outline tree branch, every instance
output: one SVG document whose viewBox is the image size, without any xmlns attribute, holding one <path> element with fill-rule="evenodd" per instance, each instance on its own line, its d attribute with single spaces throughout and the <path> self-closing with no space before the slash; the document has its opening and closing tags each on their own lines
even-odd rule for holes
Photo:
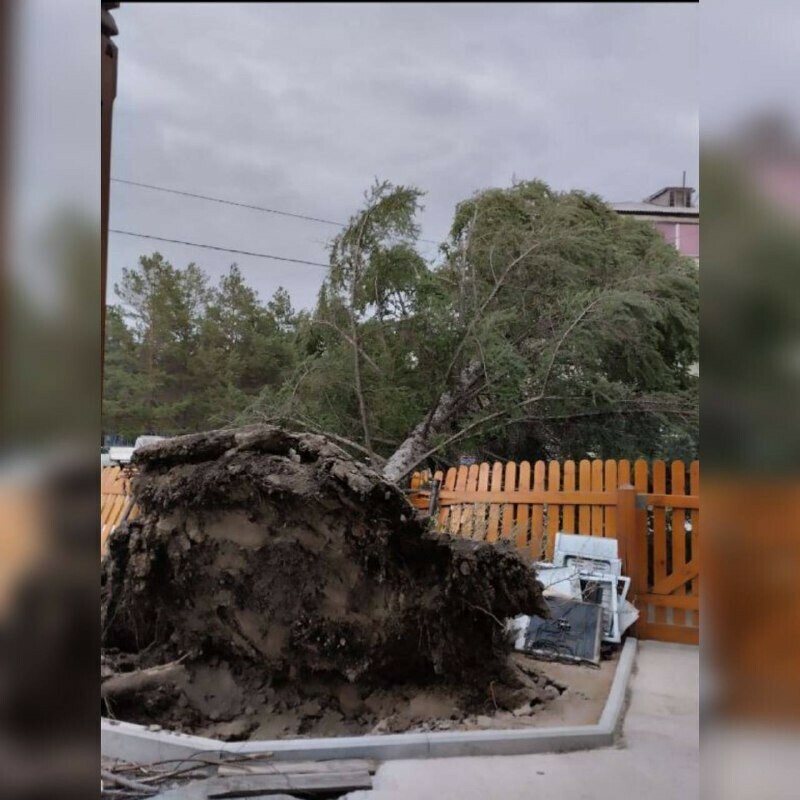
<svg viewBox="0 0 800 800">
<path fill-rule="evenodd" d="M 591 409 L 563 414 L 532 416 L 526 416 L 509 420 L 508 424 L 516 424 L 520 422 L 567 420 L 596 416 L 643 414 L 650 414 L 659 413 L 678 416 L 685 418 L 690 417 L 693 409 L 689 407 L 675 407 L 654 405 L 650 408 L 643 402 L 639 407 L 629 408 L 610 407 L 602 409 Z M 637 403 L 641 401 L 632 400 L 623 402 Z"/>
<path fill-rule="evenodd" d="M 359 349 L 361 356 L 373 369 L 382 375 L 382 371 L 378 365 L 360 346 L 356 341 L 334 323 L 330 321 L 322 319 L 314 319 L 311 324 L 326 325 L 334 330 L 353 347 Z"/>
<path fill-rule="evenodd" d="M 517 409 L 528 406 L 546 399 L 563 399 L 561 398 L 546 398 L 545 391 L 558 353 L 569 335 L 586 316 L 605 294 L 598 296 L 584 308 L 566 328 L 556 345 L 547 368 L 541 390 L 536 396 L 529 398 L 507 408 L 496 411 L 483 417 L 468 425 L 460 431 L 447 438 L 444 442 L 429 450 L 417 459 L 415 463 L 409 466 L 403 476 L 408 474 L 412 469 L 429 457 L 443 448 L 466 435 L 477 428 L 493 420 L 509 415 Z M 506 270 L 501 277 L 503 281 L 508 270 Z"/>
<path fill-rule="evenodd" d="M 432 419 L 437 410 L 450 379 L 467 342 L 471 337 L 477 325 L 481 321 L 488 306 L 492 303 L 507 279 L 514 267 L 541 245 L 541 241 L 537 241 L 510 262 L 496 281 L 490 293 L 472 317 L 457 347 L 445 372 L 444 378 L 441 382 L 442 388 L 433 406 L 426 416 L 425 433 L 428 433 Z"/>
<path fill-rule="evenodd" d="M 679 416 L 689 416 L 690 408 L 674 408 L 654 406 L 650 408 L 645 407 L 643 399 L 624 402 L 639 402 L 643 404 L 640 408 L 626 409 L 616 408 L 594 409 L 562 415 L 542 416 L 530 416 L 514 419 L 505 419 L 500 423 L 489 428 L 486 432 L 494 430 L 502 424 L 515 424 L 522 421 L 544 421 L 560 419 L 570 419 L 591 416 L 619 414 L 651 414 L 656 413 L 673 414 Z M 514 409 L 545 400 L 563 400 L 563 397 L 538 395 L 511 407 L 498 411 L 483 417 L 468 425 L 425 453 L 413 464 L 409 467 L 402 477 L 410 472 L 418 465 L 450 444 L 463 438 L 477 428 L 482 426 L 491 421 L 511 414 Z"/>
<path fill-rule="evenodd" d="M 102 699 L 143 691 L 157 686 L 172 685 L 186 677 L 186 668 L 181 664 L 185 656 L 175 661 L 151 668 L 137 670 L 130 672 L 114 674 L 101 683 L 100 691 Z"/>
<path fill-rule="evenodd" d="M 350 304 L 349 311 L 354 361 L 354 387 L 358 403 L 364 438 L 364 444 L 371 460 L 374 456 L 370 435 L 368 414 L 362 385 L 360 359 L 361 349 L 358 338 L 358 328 L 355 314 L 356 294 L 358 283 L 360 279 L 361 245 L 366 224 L 372 209 L 368 207 L 364 212 L 356 241 L 352 251 L 353 255 L 350 260 L 351 268 Z"/>
<path fill-rule="evenodd" d="M 384 437 L 378 436 L 373 433 L 372 439 L 376 443 L 385 445 L 391 447 L 395 447 L 400 443 L 395 439 L 389 439 Z"/>
<path fill-rule="evenodd" d="M 569 325 L 565 330 L 556 345 L 545 373 L 540 392 L 542 394 L 546 391 L 549 380 L 559 351 L 569 335 L 601 299 L 606 296 L 605 292 L 599 295 L 584 308 Z"/>
<path fill-rule="evenodd" d="M 446 439 L 438 445 L 430 449 L 421 456 L 412 464 L 407 469 L 404 475 L 409 473 L 412 469 L 437 452 L 452 443 L 462 438 L 475 429 L 495 419 L 511 414 L 516 408 L 546 399 L 563 399 L 559 397 L 550 397 L 546 398 L 540 395 L 534 397 L 508 408 L 502 409 L 487 415 L 471 423 Z"/>
<path fill-rule="evenodd" d="M 129 791 L 148 796 L 156 794 L 160 791 L 158 788 L 118 775 L 108 770 L 101 770 L 101 777 L 104 782 L 123 787 Z"/>
</svg>

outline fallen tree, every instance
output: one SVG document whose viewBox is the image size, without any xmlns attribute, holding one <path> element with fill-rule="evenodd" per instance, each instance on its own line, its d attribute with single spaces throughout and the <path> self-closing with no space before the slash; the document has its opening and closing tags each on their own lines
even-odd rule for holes
<svg viewBox="0 0 800 800">
<path fill-rule="evenodd" d="M 125 662 L 130 678 L 123 672 L 107 678 L 104 695 L 118 697 L 138 690 L 158 690 L 161 704 L 189 687 L 194 673 L 205 665 L 224 663 L 242 699 L 264 685 L 310 696 L 340 696 L 349 684 L 363 690 L 403 683 L 427 685 L 445 682 L 476 689 L 484 698 L 489 681 L 508 682 L 503 621 L 512 615 L 548 613 L 532 569 L 511 547 L 440 536 L 415 515 L 402 491 L 321 435 L 289 433 L 273 426 L 256 426 L 180 437 L 137 450 L 138 475 L 132 486 L 140 517 L 122 524 L 110 538 L 102 570 L 102 642 L 108 664 Z"/>
<path fill-rule="evenodd" d="M 512 460 L 581 458 L 590 451 L 632 457 L 646 451 L 689 459 L 695 454 L 697 437 L 697 380 L 692 369 L 698 358 L 698 278 L 696 264 L 681 255 L 647 224 L 620 216 L 598 197 L 579 192 L 556 192 L 537 180 L 481 192 L 457 205 L 453 226 L 436 262 L 428 265 L 416 249 L 420 192 L 411 187 L 375 184 L 362 208 L 331 244 L 330 267 L 312 313 L 297 314 L 294 323 L 298 361 L 294 374 L 280 389 L 267 385 L 241 418 L 335 435 L 337 442 L 366 460 L 388 480 L 402 485 L 416 468 L 452 464 L 464 451 L 488 460 L 497 452 Z"/>
</svg>

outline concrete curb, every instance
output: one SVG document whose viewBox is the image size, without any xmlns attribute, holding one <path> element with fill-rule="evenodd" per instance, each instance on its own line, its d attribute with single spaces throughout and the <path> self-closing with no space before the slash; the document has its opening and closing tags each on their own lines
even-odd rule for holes
<svg viewBox="0 0 800 800">
<path fill-rule="evenodd" d="M 140 725 L 101 718 L 101 756 L 143 764 L 175 759 L 188 759 L 196 755 L 267 753 L 280 760 L 312 760 L 366 758 L 381 760 L 488 755 L 512 755 L 592 749 L 613 745 L 621 727 L 629 681 L 635 660 L 637 640 L 629 637 L 623 646 L 608 698 L 599 722 L 593 725 L 523 730 L 501 730 L 418 733 L 345 737 L 225 742 L 173 732 L 151 731 Z"/>
</svg>

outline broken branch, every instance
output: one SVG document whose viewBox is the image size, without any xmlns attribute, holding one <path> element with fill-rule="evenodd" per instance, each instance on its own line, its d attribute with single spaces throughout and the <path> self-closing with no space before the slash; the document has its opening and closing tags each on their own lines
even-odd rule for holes
<svg viewBox="0 0 800 800">
<path fill-rule="evenodd" d="M 127 673 L 116 673 L 101 683 L 101 698 L 105 699 L 122 695 L 144 691 L 157 686 L 173 685 L 186 676 L 186 668 L 180 663 L 186 656 L 178 660 L 154 667 L 132 671 Z"/>
</svg>

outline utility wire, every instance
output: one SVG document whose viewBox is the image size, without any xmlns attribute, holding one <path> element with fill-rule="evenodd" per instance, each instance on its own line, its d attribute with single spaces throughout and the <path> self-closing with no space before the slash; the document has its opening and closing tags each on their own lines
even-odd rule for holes
<svg viewBox="0 0 800 800">
<path fill-rule="evenodd" d="M 242 250 L 229 248 L 213 245 L 180 240 L 135 232 L 109 228 L 109 233 L 124 235 L 139 238 L 184 245 L 194 247 L 273 260 L 319 267 L 327 270 L 331 266 L 328 264 L 300 259 L 279 256 L 263 253 Z"/>
<path fill-rule="evenodd" d="M 310 221 L 342 227 L 346 227 L 343 223 L 295 213 L 214 197 L 150 184 L 115 178 L 110 178 L 113 182 L 194 198 L 229 205 Z"/>
<path fill-rule="evenodd" d="M 292 218 L 336 226 L 342 228 L 348 227 L 345 223 L 325 219 L 256 205 L 179 190 L 151 184 L 112 177 L 111 181 L 117 183 L 198 199 L 259 211 Z M 440 243 L 433 240 L 418 239 L 422 242 L 438 245 Z"/>
</svg>

